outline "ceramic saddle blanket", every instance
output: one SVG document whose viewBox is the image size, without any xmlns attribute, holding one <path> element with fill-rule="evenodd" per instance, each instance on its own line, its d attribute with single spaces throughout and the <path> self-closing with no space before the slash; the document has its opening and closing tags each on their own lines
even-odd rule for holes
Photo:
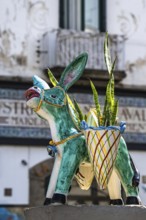
<svg viewBox="0 0 146 220">
<path fill-rule="evenodd" d="M 112 172 L 113 166 L 116 158 L 119 142 L 121 135 L 120 136 L 120 131 L 110 130 L 97 130 L 87 129 L 85 132 L 86 141 L 87 143 L 88 151 L 92 165 L 93 165 L 94 173 L 100 188 L 104 190 L 107 186 L 110 176 Z"/>
</svg>

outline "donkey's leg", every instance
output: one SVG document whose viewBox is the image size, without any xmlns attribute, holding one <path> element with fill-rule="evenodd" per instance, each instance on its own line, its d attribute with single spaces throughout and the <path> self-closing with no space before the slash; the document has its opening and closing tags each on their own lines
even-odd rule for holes
<svg viewBox="0 0 146 220">
<path fill-rule="evenodd" d="M 53 168 L 50 179 L 46 195 L 46 198 L 44 202 L 44 205 L 49 205 L 51 203 L 52 197 L 55 191 L 56 186 L 58 177 L 58 174 L 60 169 L 62 157 L 62 154 L 61 149 L 58 155 L 57 153 L 56 156 Z"/>
<path fill-rule="evenodd" d="M 85 153 L 83 152 L 83 140 L 75 140 L 75 139 L 72 141 L 67 142 L 69 143 L 65 147 L 60 169 L 59 173 L 56 187 L 55 192 L 53 196 L 52 201 L 54 203 L 58 203 L 65 204 L 66 202 L 66 198 L 69 191 L 70 185 L 71 187 L 72 180 L 78 168 L 80 163 L 83 161 Z M 84 150 L 85 152 L 85 144 L 84 146 Z"/>
<path fill-rule="evenodd" d="M 118 150 L 117 157 L 115 163 L 115 169 L 120 179 L 126 194 L 127 199 L 126 204 L 140 204 L 140 200 L 138 196 L 138 186 L 133 185 L 133 182 L 134 172 L 132 168 L 130 160 L 129 155 L 126 144 L 123 138 L 121 138 Z"/>
<path fill-rule="evenodd" d="M 123 201 L 121 197 L 121 183 L 119 178 L 117 174 L 113 168 L 113 171 L 110 178 L 108 185 L 108 189 L 110 200 L 110 204 L 113 205 L 123 205 Z"/>
</svg>

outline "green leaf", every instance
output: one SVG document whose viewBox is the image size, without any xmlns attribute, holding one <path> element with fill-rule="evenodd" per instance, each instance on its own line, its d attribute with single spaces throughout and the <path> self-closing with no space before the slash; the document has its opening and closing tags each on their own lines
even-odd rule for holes
<svg viewBox="0 0 146 220">
<path fill-rule="evenodd" d="M 67 101 L 70 114 L 71 117 L 77 128 L 80 130 L 80 121 L 81 123 L 79 116 L 79 115 L 76 109 L 75 108 L 75 107 L 72 101 L 68 95 L 67 96 Z"/>
<path fill-rule="evenodd" d="M 100 121 L 101 113 L 99 101 L 98 94 L 96 89 L 92 81 L 90 81 L 90 83 L 93 94 L 94 101 L 97 113 L 98 121 L 100 127 Z"/>
<path fill-rule="evenodd" d="M 115 94 L 114 90 L 114 86 L 115 84 L 114 81 L 114 77 L 112 73 L 112 76 L 110 80 L 111 88 L 111 100 L 114 101 L 114 94 L 115 96 L 114 92 Z"/>
<path fill-rule="evenodd" d="M 106 35 L 104 43 L 104 57 L 105 61 L 108 71 L 109 74 L 111 74 L 112 65 L 110 51 L 109 52 L 108 41 L 108 33 L 106 33 Z"/>
<path fill-rule="evenodd" d="M 114 78 L 113 72 L 114 70 L 117 59 L 117 57 L 115 57 L 115 59 L 113 63 L 112 64 L 110 73 L 110 77 L 113 77 Z"/>
<path fill-rule="evenodd" d="M 48 69 L 48 74 L 50 81 L 54 87 L 55 86 L 59 83 L 58 82 L 54 76 L 50 69 Z"/>
<path fill-rule="evenodd" d="M 112 116 L 111 121 L 112 125 L 115 125 L 118 111 L 118 100 L 115 100 L 114 103 L 112 111 Z"/>
<path fill-rule="evenodd" d="M 87 121 L 87 115 L 85 113 L 84 118 L 84 120 Z"/>
<path fill-rule="evenodd" d="M 103 108 L 102 121 L 101 126 L 105 126 L 106 122 L 106 116 L 107 104 L 107 100 L 105 96 L 104 108 Z"/>
<path fill-rule="evenodd" d="M 111 90 L 111 82 L 109 79 L 109 81 L 106 88 L 106 101 L 108 105 L 111 105 L 112 101 Z"/>
<path fill-rule="evenodd" d="M 76 101 L 77 100 L 74 100 L 74 104 L 75 108 L 78 113 L 80 121 L 84 120 L 84 116 L 81 109 L 79 105 Z"/>
<path fill-rule="evenodd" d="M 112 65 L 111 73 L 109 81 L 111 85 L 111 106 L 112 108 L 115 102 L 115 84 L 113 72 L 116 60 L 116 57 Z"/>
<path fill-rule="evenodd" d="M 105 122 L 105 126 L 110 126 L 111 124 L 111 106 L 108 104 L 107 103 L 106 109 L 105 120 L 106 118 Z"/>
<path fill-rule="evenodd" d="M 104 43 L 104 57 L 107 68 L 109 75 L 109 80 L 106 87 L 106 93 L 104 106 L 102 116 L 101 114 L 100 107 L 98 99 L 98 94 L 94 85 L 90 80 L 90 82 L 93 93 L 94 100 L 96 108 L 98 120 L 101 123 L 98 125 L 106 126 L 113 125 L 116 121 L 117 114 L 118 110 L 118 103 L 116 99 L 115 101 L 115 87 L 114 76 L 113 72 L 115 67 L 116 59 L 115 57 L 115 59 L 113 63 L 112 64 L 111 57 L 111 56 L 108 44 L 108 33 L 106 33 L 106 35 Z"/>
</svg>

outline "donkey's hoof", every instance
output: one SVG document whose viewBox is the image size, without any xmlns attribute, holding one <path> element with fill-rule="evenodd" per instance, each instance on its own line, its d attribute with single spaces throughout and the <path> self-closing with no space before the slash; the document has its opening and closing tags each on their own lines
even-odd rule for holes
<svg viewBox="0 0 146 220">
<path fill-rule="evenodd" d="M 45 207 L 46 205 L 50 205 L 51 203 L 51 198 L 46 198 L 44 202 Z"/>
<path fill-rule="evenodd" d="M 56 205 L 61 204 L 65 204 L 67 199 L 66 200 L 66 196 L 62 194 L 56 193 L 53 195 L 52 202 L 54 204 L 58 204 Z"/>
<path fill-rule="evenodd" d="M 110 205 L 123 205 L 124 204 L 122 199 L 113 199 L 115 200 L 110 200 Z"/>
<path fill-rule="evenodd" d="M 132 196 L 128 196 L 130 197 L 127 197 L 126 201 L 126 205 L 130 205 L 134 204 L 137 205 L 141 205 L 141 202 L 138 197 Z"/>
</svg>

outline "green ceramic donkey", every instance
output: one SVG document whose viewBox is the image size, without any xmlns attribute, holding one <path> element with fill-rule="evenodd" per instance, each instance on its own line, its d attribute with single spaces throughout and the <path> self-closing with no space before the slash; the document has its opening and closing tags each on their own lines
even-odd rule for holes
<svg viewBox="0 0 146 220">
<path fill-rule="evenodd" d="M 84 135 L 80 131 L 76 125 L 75 121 L 77 116 L 73 114 L 73 111 L 71 115 L 69 103 L 67 96 L 67 90 L 79 79 L 83 72 L 87 61 L 88 55 L 84 53 L 80 55 L 67 66 L 62 74 L 59 82 L 57 86 L 50 88 L 46 82 L 40 78 L 36 76 L 33 77 L 33 82 L 34 86 L 27 90 L 25 94 L 27 101 L 27 105 L 31 108 L 40 116 L 45 119 L 49 122 L 52 138 L 53 142 L 56 147 L 57 151 L 55 157 L 55 161 L 46 197 L 45 204 L 54 203 L 58 203 L 65 204 L 67 195 L 70 187 L 72 183 L 72 180 L 79 166 L 83 162 L 89 162 L 86 144 Z M 121 138 L 118 150 L 117 157 L 116 161 L 114 165 L 114 170 L 118 175 L 125 191 L 127 199 L 125 204 L 139 204 L 140 200 L 138 196 L 138 188 L 137 184 L 134 184 L 134 172 L 132 168 L 130 160 L 125 141 Z M 114 202 L 113 197 L 111 203 L 116 204 L 121 204 L 121 197 L 118 198 L 116 197 Z"/>
</svg>

